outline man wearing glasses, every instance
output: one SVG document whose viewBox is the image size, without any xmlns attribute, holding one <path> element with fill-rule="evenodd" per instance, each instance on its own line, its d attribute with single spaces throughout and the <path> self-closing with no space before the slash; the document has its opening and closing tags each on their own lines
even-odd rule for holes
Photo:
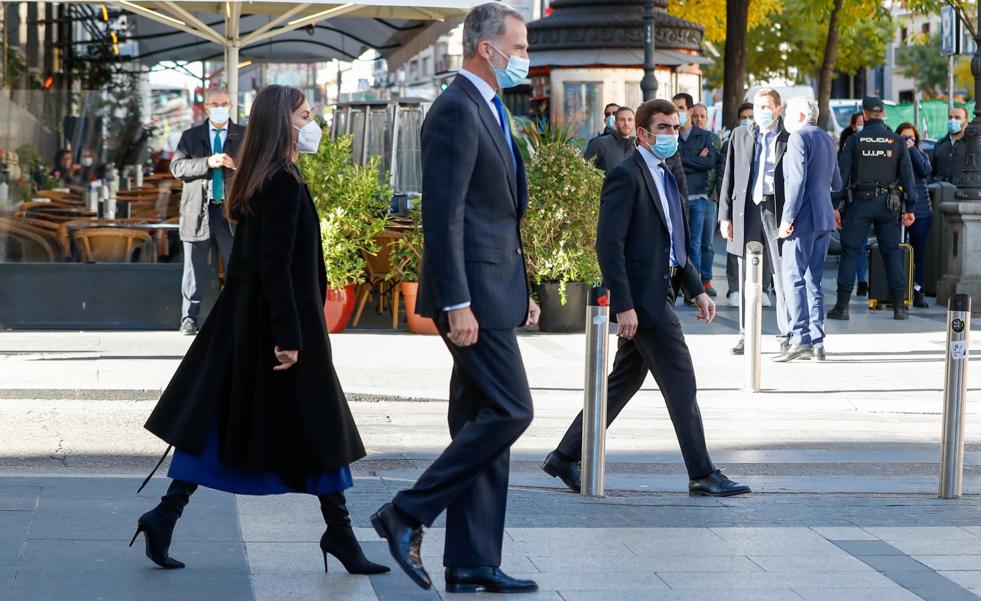
<svg viewBox="0 0 981 601">
<path fill-rule="evenodd" d="M 214 272 L 210 259 L 212 248 L 216 246 L 226 273 L 232 248 L 233 228 L 224 216 L 223 203 L 232 173 L 236 167 L 234 158 L 237 154 L 245 128 L 230 121 L 231 101 L 227 91 L 210 90 L 205 100 L 206 122 L 183 132 L 176 152 L 171 162 L 171 173 L 183 182 L 180 210 L 180 237 L 183 243 L 182 314 L 180 332 L 185 335 L 195 335 L 204 319 L 199 317 L 201 301 L 201 283 Z"/>
</svg>

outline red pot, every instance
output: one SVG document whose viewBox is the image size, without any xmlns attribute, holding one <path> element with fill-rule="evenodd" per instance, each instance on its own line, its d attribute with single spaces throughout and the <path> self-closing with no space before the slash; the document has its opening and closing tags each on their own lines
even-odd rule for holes
<svg viewBox="0 0 981 601">
<path fill-rule="evenodd" d="M 354 311 L 356 296 L 355 292 L 356 284 L 349 284 L 342 289 L 329 288 L 324 307 L 324 316 L 326 325 L 329 333 L 339 333 L 345 330 Z"/>
<path fill-rule="evenodd" d="M 432 319 L 415 314 L 416 301 L 418 290 L 418 282 L 402 282 L 401 287 L 405 305 L 407 318 L 408 330 L 413 333 L 434 335 L 439 333 Z"/>
</svg>

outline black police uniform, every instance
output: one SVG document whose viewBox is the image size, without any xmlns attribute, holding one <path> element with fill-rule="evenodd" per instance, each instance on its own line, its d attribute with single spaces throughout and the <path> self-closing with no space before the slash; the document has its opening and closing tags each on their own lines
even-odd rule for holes
<svg viewBox="0 0 981 601">
<path fill-rule="evenodd" d="M 859 253 L 865 251 L 866 236 L 870 226 L 874 228 L 896 309 L 895 318 L 905 318 L 904 300 L 906 284 L 902 276 L 902 261 L 899 249 L 901 232 L 897 213 L 888 206 L 889 188 L 898 182 L 902 184 L 903 213 L 912 212 L 914 204 L 915 181 L 911 162 L 905 142 L 880 119 L 867 119 L 862 131 L 849 137 L 839 158 L 840 171 L 847 179 L 844 191 L 836 196 L 836 207 L 842 211 L 841 254 L 838 275 L 838 296 L 835 308 L 827 317 L 847 320 L 847 307 L 855 280 Z M 846 203 L 848 189 L 851 190 L 852 202 Z"/>
</svg>

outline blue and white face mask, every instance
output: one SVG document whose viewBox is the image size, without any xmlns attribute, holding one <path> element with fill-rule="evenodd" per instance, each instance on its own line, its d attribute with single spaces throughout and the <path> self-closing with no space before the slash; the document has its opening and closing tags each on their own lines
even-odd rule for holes
<svg viewBox="0 0 981 601">
<path fill-rule="evenodd" d="M 948 122 L 948 129 L 949 133 L 954 134 L 958 134 L 962 129 L 962 124 L 960 120 L 954 119 L 950 119 Z"/>
<path fill-rule="evenodd" d="M 761 129 L 767 129 L 774 123 L 774 112 L 770 109 L 761 108 L 759 109 L 754 109 L 754 119 Z"/>
<path fill-rule="evenodd" d="M 491 65 L 494 69 L 497 81 L 501 89 L 505 89 L 514 87 L 518 85 L 527 77 L 530 65 L 530 60 L 513 55 L 509 56 L 505 54 L 491 43 L 491 47 L 500 55 L 508 59 L 507 65 L 503 68 L 498 68 Z"/>
<path fill-rule="evenodd" d="M 614 129 L 616 124 L 616 120 L 615 115 L 610 115 L 606 117 L 605 122 L 606 127 L 610 129 Z"/>
<path fill-rule="evenodd" d="M 685 128 L 687 123 L 689 119 L 689 115 L 687 111 L 679 111 L 678 113 L 679 119 L 679 123 L 680 127 Z"/>
</svg>

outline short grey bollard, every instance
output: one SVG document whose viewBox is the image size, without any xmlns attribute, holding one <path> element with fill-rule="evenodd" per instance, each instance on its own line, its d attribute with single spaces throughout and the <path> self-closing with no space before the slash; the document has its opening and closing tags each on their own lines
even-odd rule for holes
<svg viewBox="0 0 981 601">
<path fill-rule="evenodd" d="M 759 392 L 761 387 L 761 353 L 762 331 L 762 303 L 763 255 L 763 245 L 756 241 L 747 243 L 744 262 L 745 279 L 742 284 L 744 299 L 743 303 L 744 313 L 744 358 L 745 372 L 743 390 L 747 392 Z"/>
<path fill-rule="evenodd" d="M 610 312 L 608 291 L 603 288 L 595 287 L 590 290 L 586 310 L 586 363 L 584 395 L 581 488 L 581 494 L 585 496 L 605 496 L 605 446 L 607 411 L 607 392 Z"/>
<path fill-rule="evenodd" d="M 965 294 L 955 294 L 948 302 L 947 337 L 945 370 L 944 404 L 939 491 L 939 497 L 946 499 L 959 498 L 962 494 L 962 480 L 963 472 L 966 389 L 970 332 L 971 298 Z"/>
</svg>

